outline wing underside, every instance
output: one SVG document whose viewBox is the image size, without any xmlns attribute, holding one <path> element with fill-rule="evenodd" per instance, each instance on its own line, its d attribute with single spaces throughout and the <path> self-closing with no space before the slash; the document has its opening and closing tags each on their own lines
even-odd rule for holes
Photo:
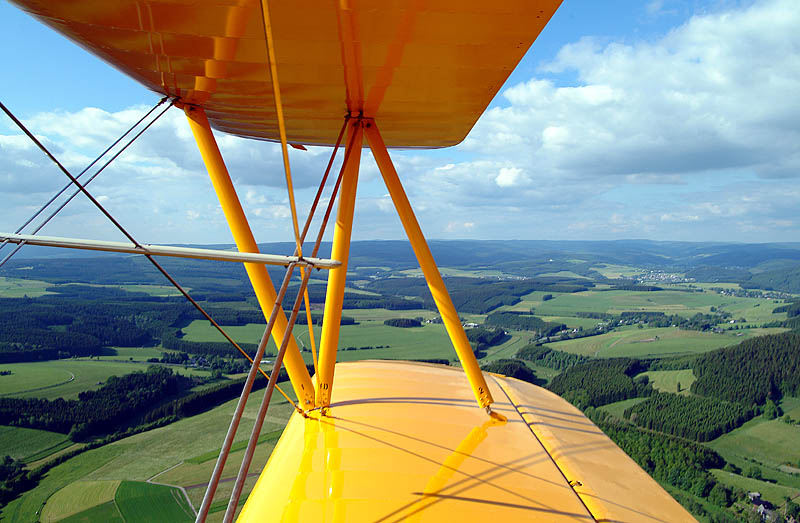
<svg viewBox="0 0 800 523">
<path fill-rule="evenodd" d="M 558 7 L 562 0 L 507 0 L 503 2 L 432 0 L 357 1 L 308 0 L 301 2 L 269 2 L 289 142 L 309 144 L 334 144 L 345 113 L 362 113 L 381 122 L 386 144 L 391 147 L 443 147 L 461 142 Z M 260 0 L 206 0 L 190 2 L 178 0 L 81 0 L 77 2 L 55 2 L 44 0 L 11 0 L 19 6 L 154 91 L 204 107 L 213 127 L 229 133 L 257 139 L 278 140 Z"/>
</svg>

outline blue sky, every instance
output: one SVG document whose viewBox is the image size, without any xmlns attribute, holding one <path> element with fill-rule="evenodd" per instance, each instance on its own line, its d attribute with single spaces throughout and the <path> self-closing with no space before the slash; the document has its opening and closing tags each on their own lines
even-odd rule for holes
<svg viewBox="0 0 800 523">
<path fill-rule="evenodd" d="M 660 240 L 800 241 L 800 96 L 800 17 L 794 0 L 770 0 L 745 2 L 684 0 L 624 1 L 566 0 L 464 143 L 448 150 L 392 153 L 425 232 L 430 238 L 545 239 L 594 239 L 645 238 Z M 159 98 L 7 3 L 0 3 L 0 54 L 5 72 L 0 98 L 77 171 Z M 176 109 L 95 182 L 92 191 L 144 242 L 228 243 L 230 238 L 182 116 Z M 259 241 L 290 240 L 291 228 L 276 145 L 221 136 L 220 143 Z M 0 190 L 5 196 L 0 212 L 0 230 L 13 230 L 64 181 L 4 118 L 0 122 Z M 404 236 L 373 163 L 365 154 L 356 213 L 355 239 L 400 239 Z M 77 200 L 42 233 L 119 240 L 119 235 L 87 203 Z M 314 180 L 323 169 L 328 150 L 292 151 L 301 214 L 312 196 Z M 272 173 L 257 178 L 252 171 Z"/>
</svg>

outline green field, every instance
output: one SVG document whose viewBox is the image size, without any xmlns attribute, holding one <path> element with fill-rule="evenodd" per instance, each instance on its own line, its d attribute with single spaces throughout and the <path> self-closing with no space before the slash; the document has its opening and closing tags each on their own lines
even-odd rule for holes
<svg viewBox="0 0 800 523">
<path fill-rule="evenodd" d="M 630 277 L 641 273 L 642 269 L 629 266 L 610 264 L 602 264 L 591 267 L 591 269 L 596 271 L 607 278 L 615 279 L 623 276 Z"/>
<path fill-rule="evenodd" d="M 149 364 L 114 361 L 99 361 L 82 358 L 72 359 L 6 364 L 0 365 L 3 370 L 10 370 L 13 374 L 6 376 L 0 376 L 0 396 L 26 397 L 75 399 L 81 391 L 98 389 L 108 377 L 115 375 L 120 376 L 137 371 L 146 370 Z M 209 372 L 175 366 L 171 368 L 180 374 L 208 376 Z"/>
<path fill-rule="evenodd" d="M 641 329 L 626 325 L 606 334 L 546 344 L 550 348 L 592 357 L 636 357 L 663 356 L 684 353 L 698 353 L 736 344 L 750 337 L 776 332 L 780 332 L 785 329 L 748 329 L 740 331 L 726 331 L 720 334 L 690 330 L 683 330 L 676 327 Z"/>
<path fill-rule="evenodd" d="M 67 287 L 71 285 L 120 289 L 128 292 L 143 293 L 153 296 L 178 296 L 182 294 L 176 288 L 171 285 L 130 284 L 98 284 L 76 283 L 63 283 L 61 284 L 47 284 L 48 286 L 63 287 Z M 186 290 L 192 290 L 188 286 Z"/>
<path fill-rule="evenodd" d="M 95 358 L 101 361 L 130 361 L 144 363 L 150 358 L 160 358 L 165 349 L 157 347 L 110 347 L 111 351 L 103 351 L 110 353 Z"/>
<path fill-rule="evenodd" d="M 194 521 L 195 514 L 180 490 L 173 487 L 142 482 L 128 481 L 123 481 L 117 490 L 114 500 L 125 521 L 130 522 L 167 522 Z"/>
<path fill-rule="evenodd" d="M 439 267 L 439 271 L 442 276 L 459 277 L 490 278 L 508 276 L 510 275 L 499 270 L 489 269 L 459 269 L 455 268 Z M 399 271 L 395 274 L 408 277 L 422 277 L 423 275 L 422 270 L 418 268 Z"/>
<path fill-rule="evenodd" d="M 189 459 L 219 448 L 229 424 L 237 400 L 232 400 L 203 414 L 180 420 L 168 426 L 139 434 L 81 454 L 51 469 L 36 488 L 9 503 L 0 514 L 0 521 L 31 521 L 47 499 L 66 486 L 77 481 L 125 480 L 142 482 L 152 478 L 154 482 L 182 485 L 188 480 L 197 483 L 207 481 L 214 464 L 213 460 L 194 466 L 199 468 L 192 471 L 195 475 L 183 473 L 174 467 Z M 276 398 L 271 407 L 263 429 L 264 434 L 282 429 L 293 409 L 285 400 Z M 249 436 L 258 405 L 258 401 L 250 401 L 247 407 L 239 429 L 237 440 Z M 253 466 L 254 471 L 261 470 L 273 445 L 266 442 L 259 446 Z M 238 468 L 237 457 L 241 459 L 242 450 L 232 455 L 223 477 L 234 476 Z"/>
<path fill-rule="evenodd" d="M 509 331 L 509 335 L 506 341 L 499 345 L 491 347 L 486 350 L 486 356 L 478 362 L 482 364 L 504 358 L 514 358 L 519 350 L 529 343 L 529 337 L 524 332 L 520 333 L 513 331 Z"/>
<path fill-rule="evenodd" d="M 641 374 L 646 375 L 655 389 L 664 392 L 674 393 L 678 392 L 678 384 L 680 384 L 680 394 L 687 395 L 690 393 L 690 386 L 696 379 L 691 369 L 685 369 L 681 370 L 651 371 Z"/>
<path fill-rule="evenodd" d="M 45 288 L 54 285 L 51 283 L 43 281 L 3 277 L 0 277 L 0 297 L 5 298 L 18 298 L 27 296 L 31 298 L 53 293 L 45 291 Z"/>
<path fill-rule="evenodd" d="M 633 398 L 612 403 L 599 407 L 599 409 L 619 419 L 625 419 L 623 414 L 626 409 L 646 400 L 648 398 Z"/>
<path fill-rule="evenodd" d="M 581 327 L 586 330 L 592 329 L 598 324 L 598 319 L 563 316 L 537 316 L 546 321 L 556 323 L 564 323 L 568 328 L 572 329 Z"/>
<path fill-rule="evenodd" d="M 95 523 L 99 522 L 108 523 L 125 523 L 114 501 L 113 500 L 108 502 L 91 508 L 61 520 L 64 523 Z"/>
<path fill-rule="evenodd" d="M 74 515 L 89 509 L 97 505 L 113 501 L 120 481 L 78 481 L 63 488 L 50 497 L 41 514 L 41 520 L 45 522 L 58 521 L 66 517 Z"/>
<path fill-rule="evenodd" d="M 38 460 L 63 449 L 73 444 L 65 434 L 27 428 L 6 426 L 0 426 L 0 456 L 9 455 L 15 459 L 29 462 Z"/>
<path fill-rule="evenodd" d="M 530 312 L 532 308 L 537 308 L 536 314 L 539 315 L 538 308 L 543 303 L 542 297 L 548 294 L 550 294 L 555 297 L 560 295 L 557 293 L 546 292 L 540 291 L 535 291 L 520 297 L 520 302 L 513 305 L 500 307 L 498 310 L 508 310 L 522 312 Z"/>
<path fill-rule="evenodd" d="M 613 314 L 619 314 L 626 311 L 636 312 L 641 311 L 661 312 L 689 317 L 697 313 L 709 313 L 712 306 L 731 313 L 735 319 L 743 317 L 750 323 L 758 324 L 785 319 L 785 313 L 773 314 L 772 309 L 776 307 L 771 299 L 743 298 L 720 295 L 714 292 L 688 292 L 673 290 L 667 290 L 651 292 L 645 291 L 600 291 L 593 290 L 584 292 L 554 295 L 553 299 L 537 304 L 532 303 L 538 316 L 573 316 L 575 312 L 589 312 Z"/>
<path fill-rule="evenodd" d="M 340 330 L 339 350 L 337 356 L 337 361 L 347 361 L 367 359 L 421 359 L 436 358 L 455 359 L 455 353 L 444 326 L 440 324 L 426 324 L 421 327 L 409 328 L 400 328 L 383 325 L 383 319 L 366 321 L 360 320 L 358 325 L 343 325 Z M 196 320 L 183 329 L 186 341 L 225 341 L 222 337 L 206 320 Z M 238 342 L 257 343 L 263 333 L 264 326 L 259 324 L 249 324 L 244 326 L 235 326 L 225 327 L 226 332 Z M 301 346 L 311 348 L 306 325 L 296 325 L 295 336 Z M 362 350 L 344 350 L 348 347 L 378 346 L 388 344 L 389 348 Z M 315 328 L 315 338 L 318 347 L 321 332 L 320 328 Z M 276 353 L 274 341 L 270 340 L 267 351 Z M 309 364 L 312 360 L 311 352 L 304 352 L 303 356 Z M 390 311 L 394 314 L 387 317 L 403 317 L 396 311 Z"/>
<path fill-rule="evenodd" d="M 800 490 L 793 488 L 764 481 L 757 480 L 717 469 L 712 469 L 711 471 L 715 478 L 720 482 L 731 487 L 737 487 L 748 492 L 756 491 L 762 494 L 762 498 L 778 506 L 783 505 L 785 496 L 795 496 L 800 495 Z"/>
<path fill-rule="evenodd" d="M 767 420 L 759 416 L 733 431 L 718 438 L 708 444 L 722 454 L 735 454 L 744 458 L 754 459 L 768 466 L 776 468 L 788 462 L 797 463 L 800 459 L 800 426 L 787 424 L 779 419 Z M 795 419 L 800 418 L 800 398 L 789 398 L 781 400 L 781 406 L 785 413 Z"/>
</svg>

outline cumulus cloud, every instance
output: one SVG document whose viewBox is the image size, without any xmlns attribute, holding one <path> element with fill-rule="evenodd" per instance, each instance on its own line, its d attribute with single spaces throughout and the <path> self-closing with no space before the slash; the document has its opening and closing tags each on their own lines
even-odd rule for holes
<svg viewBox="0 0 800 523">
<path fill-rule="evenodd" d="M 663 223 L 698 222 L 716 216 L 738 216 L 758 211 L 736 195 L 754 188 L 735 181 L 745 178 L 761 180 L 752 186 L 771 186 L 776 181 L 796 189 L 800 175 L 800 106 L 796 93 L 800 92 L 800 13 L 792 0 L 768 0 L 709 14 L 696 15 L 660 38 L 635 42 L 606 42 L 588 36 L 563 47 L 553 61 L 543 67 L 537 77 L 504 89 L 500 105 L 487 111 L 458 150 L 469 154 L 471 161 L 449 164 L 419 175 L 426 180 L 426 193 L 440 198 L 446 194 L 455 207 L 486 206 L 510 218 L 507 230 L 516 229 L 510 207 L 529 210 L 528 215 L 571 220 L 569 215 L 559 214 L 554 202 L 569 204 L 571 214 L 589 214 L 599 207 L 614 208 L 616 201 L 597 202 L 616 188 L 640 185 L 682 185 L 708 199 L 706 211 L 677 214 L 668 209 L 694 199 L 668 190 L 666 196 L 648 192 L 648 207 L 665 207 Z M 656 224 L 650 210 L 642 208 L 646 198 L 627 191 L 627 213 L 600 212 L 596 220 L 577 220 L 570 231 L 587 230 L 588 223 L 620 229 L 620 216 L 624 216 L 631 233 L 646 233 L 645 224 Z M 714 200 L 703 181 L 712 179 L 729 187 L 724 200 Z M 561 86 L 559 79 L 563 73 L 574 74 L 578 81 Z M 655 13 L 666 8 L 665 2 L 650 2 L 648 11 Z M 761 200 L 758 213 L 766 207 L 785 212 Z M 676 232 L 651 228 L 652 234 Z"/>
<path fill-rule="evenodd" d="M 800 234 L 796 211 L 800 188 L 800 101 L 800 13 L 794 0 L 764 0 L 691 17 L 667 33 L 639 40 L 611 41 L 588 36 L 567 44 L 529 80 L 508 86 L 461 145 L 445 151 L 400 151 L 391 154 L 426 233 L 432 237 L 520 238 L 574 238 L 647 237 L 669 239 L 796 240 Z M 92 185 L 137 230 L 155 241 L 229 241 L 229 235 L 183 112 L 173 108 Z M 292 235 L 279 145 L 218 135 L 219 143 L 259 239 L 289 239 Z M 60 111 L 36 114 L 26 122 L 70 169 L 77 172 L 148 109 L 138 106 L 115 112 L 90 107 L 71 113 Z M 7 229 L 64 181 L 35 148 L 15 131 L 0 131 L 0 186 L 7 204 L 3 228 Z M 403 237 L 375 162 L 367 150 L 362 156 L 354 238 Z M 331 150 L 310 147 L 308 151 L 290 150 L 294 180 L 302 221 Z M 96 212 L 83 203 L 70 208 L 72 222 L 94 227 Z M 676 2 L 654 0 L 640 7 L 642 16 L 660 16 L 674 9 Z"/>
</svg>

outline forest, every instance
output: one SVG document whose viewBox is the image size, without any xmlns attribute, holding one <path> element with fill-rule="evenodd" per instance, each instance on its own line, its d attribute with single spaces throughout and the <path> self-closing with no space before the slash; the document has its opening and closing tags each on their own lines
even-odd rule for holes
<svg viewBox="0 0 800 523">
<path fill-rule="evenodd" d="M 655 392 L 645 401 L 628 408 L 624 412 L 624 416 L 637 425 L 649 429 L 702 442 L 711 440 L 734 429 L 753 417 L 754 410 L 738 403 L 734 403 L 696 396 L 683 396 L 675 394 Z"/>
<path fill-rule="evenodd" d="M 485 324 L 500 327 L 507 329 L 532 331 L 539 337 L 552 335 L 567 328 L 564 323 L 546 322 L 533 315 L 514 311 L 499 311 L 488 314 L 485 320 Z"/>
<path fill-rule="evenodd" d="M 152 366 L 145 372 L 134 372 L 120 377 L 112 376 L 98 389 L 81 392 L 77 400 L 25 398 L 0 398 L 0 424 L 33 428 L 69 434 L 73 442 L 92 436 L 113 432 L 120 426 L 124 426 L 130 418 L 149 408 L 154 404 L 188 389 L 192 384 L 191 380 L 176 374 L 170 369 L 163 366 Z"/>
<path fill-rule="evenodd" d="M 706 498 L 723 508 L 729 506 L 732 500 L 732 493 L 728 488 L 718 483 L 707 470 L 714 468 L 724 468 L 725 460 L 714 451 L 702 445 L 688 442 L 683 439 L 635 427 L 629 424 L 617 422 L 601 411 L 592 409 L 587 411 L 587 415 L 621 448 L 655 479 L 666 483 L 701 498 Z"/>
<path fill-rule="evenodd" d="M 535 364 L 559 370 L 563 370 L 588 361 L 590 358 L 580 355 L 552 349 L 538 344 L 529 344 L 522 348 L 517 352 L 516 357 L 523 360 L 529 361 Z"/>
<path fill-rule="evenodd" d="M 763 405 L 767 399 L 777 400 L 784 395 L 800 395 L 800 333 L 794 332 L 783 333 L 749 339 L 736 346 L 717 350 L 698 357 L 693 365 L 694 373 L 698 380 L 692 384 L 691 391 L 695 394 L 745 405 Z"/>
<path fill-rule="evenodd" d="M 653 391 L 652 387 L 642 381 L 635 381 L 632 377 L 646 369 L 639 360 L 626 358 L 612 358 L 610 359 L 595 359 L 569 367 L 550 382 L 548 388 L 580 408 L 595 407 L 631 398 L 650 395 Z"/>
</svg>

